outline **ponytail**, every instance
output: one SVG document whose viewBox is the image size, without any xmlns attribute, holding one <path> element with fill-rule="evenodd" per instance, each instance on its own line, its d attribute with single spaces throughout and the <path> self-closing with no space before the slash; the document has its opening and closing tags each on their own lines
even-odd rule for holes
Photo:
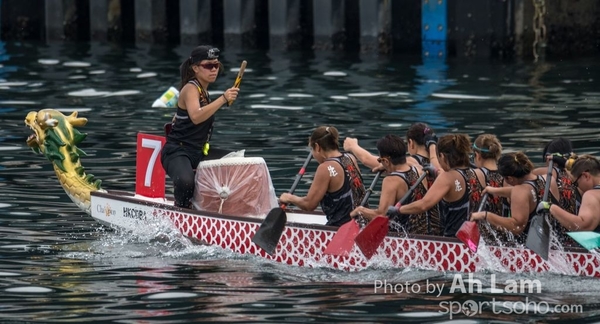
<svg viewBox="0 0 600 324">
<path fill-rule="evenodd" d="M 509 153 L 502 155 L 498 162 L 498 171 L 501 175 L 505 177 L 510 176 L 517 178 L 522 178 L 529 174 L 534 170 L 534 166 L 528 157 L 524 153 L 519 151 L 520 152 Z"/>
<path fill-rule="evenodd" d="M 179 90 L 180 92 L 186 84 L 195 77 L 195 75 L 192 69 L 192 65 L 190 60 L 188 57 L 180 66 L 180 73 L 181 79 L 180 83 Z"/>
<path fill-rule="evenodd" d="M 444 155 L 450 168 L 470 166 L 469 153 L 471 153 L 471 143 L 469 137 L 465 134 L 448 134 L 440 137 L 437 144 L 438 152 Z"/>
<path fill-rule="evenodd" d="M 417 145 L 421 145 L 421 146 L 425 145 L 425 137 L 430 134 L 434 134 L 434 131 L 428 125 L 424 123 L 419 122 L 411 125 L 407 131 L 407 141 L 410 140 L 414 141 Z"/>
<path fill-rule="evenodd" d="M 571 154 L 567 160 L 565 164 L 565 168 L 567 171 L 571 171 L 573 168 L 574 163 L 577 161 L 578 157 L 575 153 L 571 153 Z"/>
<path fill-rule="evenodd" d="M 323 150 L 328 151 L 339 150 L 339 132 L 335 127 L 331 126 L 318 126 L 313 132 L 309 138 L 309 144 L 313 149 L 315 146 L 315 144 L 319 144 Z"/>
</svg>

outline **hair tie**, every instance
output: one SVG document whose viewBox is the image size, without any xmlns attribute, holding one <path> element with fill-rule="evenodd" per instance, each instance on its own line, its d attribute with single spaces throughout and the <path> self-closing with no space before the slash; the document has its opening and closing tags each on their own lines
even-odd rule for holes
<svg viewBox="0 0 600 324">
<path fill-rule="evenodd" d="M 431 129 L 427 127 L 426 126 L 423 132 L 424 134 L 428 134 L 429 133 Z"/>
<path fill-rule="evenodd" d="M 475 143 L 474 142 L 472 146 L 475 150 L 485 153 L 489 153 L 490 151 L 490 150 L 485 148 L 481 148 L 477 147 Z"/>
<path fill-rule="evenodd" d="M 575 163 L 578 158 L 576 154 L 572 153 L 571 153 L 565 164 L 565 168 L 566 170 L 571 171 Z"/>
<path fill-rule="evenodd" d="M 325 134 L 318 138 L 319 139 L 314 140 L 314 143 L 317 143 L 329 136 L 331 135 L 330 128 L 331 127 L 327 126 L 324 131 L 325 131 Z"/>
</svg>

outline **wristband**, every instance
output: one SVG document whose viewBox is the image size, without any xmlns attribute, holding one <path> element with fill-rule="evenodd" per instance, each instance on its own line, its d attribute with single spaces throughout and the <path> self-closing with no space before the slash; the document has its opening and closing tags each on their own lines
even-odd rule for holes
<svg viewBox="0 0 600 324">
<path fill-rule="evenodd" d="M 229 108 L 230 104 L 229 106 L 229 102 L 223 93 L 222 96 L 223 97 L 225 101 L 225 106 L 226 104 Z"/>
</svg>

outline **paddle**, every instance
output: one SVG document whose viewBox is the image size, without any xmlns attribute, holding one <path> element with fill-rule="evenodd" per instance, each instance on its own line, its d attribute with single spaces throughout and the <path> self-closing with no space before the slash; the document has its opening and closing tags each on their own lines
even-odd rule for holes
<svg viewBox="0 0 600 324">
<path fill-rule="evenodd" d="M 354 240 L 358 234 L 360 229 L 358 221 L 351 220 L 341 226 L 335 234 L 330 242 L 325 249 L 324 254 L 329 254 L 338 256 L 343 255 L 347 255 L 351 250 L 354 244 Z M 372 182 L 359 206 L 364 206 L 368 201 L 374 187 L 383 171 L 379 171 Z"/>
<path fill-rule="evenodd" d="M 271 255 L 274 253 L 287 221 L 287 216 L 284 210 L 287 204 L 281 204 L 281 206 L 272 209 L 265 218 L 257 231 L 252 238 L 252 241 L 261 248 Z M 297 175 L 295 180 L 289 192 L 293 194 L 300 180 L 304 174 L 306 168 L 312 157 L 312 150 L 311 150 Z"/>
<path fill-rule="evenodd" d="M 468 246 L 473 253 L 477 253 L 478 246 L 480 239 L 480 234 L 479 230 L 478 225 L 475 221 L 465 221 L 457 232 L 456 237 Z M 488 193 L 485 193 L 482 198 L 479 206 L 476 212 L 481 212 L 486 204 L 488 196 Z M 468 214 L 467 217 L 471 217 Z"/>
<path fill-rule="evenodd" d="M 238 88 L 239 88 L 247 63 L 247 61 L 245 60 L 243 60 L 237 76 L 235 81 L 233 87 Z M 233 100 L 231 100 L 227 102 L 229 107 L 233 102 Z"/>
<path fill-rule="evenodd" d="M 380 215 L 371 220 L 363 230 L 356 236 L 355 241 L 363 254 L 367 259 L 371 258 L 383 241 L 389 230 L 389 220 L 388 216 L 392 213 L 397 211 L 397 206 L 390 206 L 386 216 Z M 430 171 L 424 167 L 424 171 L 414 184 L 409 189 L 397 204 L 402 205 L 415 189 L 423 180 Z"/>
<path fill-rule="evenodd" d="M 578 232 L 568 232 L 567 234 L 583 247 L 591 251 L 600 247 L 600 233 L 589 231 L 582 231 Z"/>
<path fill-rule="evenodd" d="M 548 212 L 546 211 L 534 216 L 531 222 L 526 241 L 526 247 L 530 249 L 540 256 L 545 260 L 548 260 L 548 256 L 550 244 L 550 227 L 546 219 Z M 548 166 L 544 195 L 542 200 L 547 203 L 550 189 L 551 180 L 553 168 L 553 160 L 550 160 Z"/>
</svg>

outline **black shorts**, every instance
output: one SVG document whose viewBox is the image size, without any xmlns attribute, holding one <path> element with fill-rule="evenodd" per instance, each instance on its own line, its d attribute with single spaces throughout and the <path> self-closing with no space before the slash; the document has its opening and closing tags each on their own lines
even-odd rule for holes
<svg viewBox="0 0 600 324">
<path fill-rule="evenodd" d="M 180 145 L 173 143 L 167 142 L 163 148 L 161 152 L 161 162 L 165 170 L 168 170 L 168 164 L 173 158 L 183 156 L 187 157 L 190 162 L 191 169 L 195 169 L 201 161 L 206 160 L 219 159 L 233 151 L 214 148 L 209 148 L 209 154 L 205 156 L 202 151 L 197 149 L 190 146 Z"/>
</svg>

